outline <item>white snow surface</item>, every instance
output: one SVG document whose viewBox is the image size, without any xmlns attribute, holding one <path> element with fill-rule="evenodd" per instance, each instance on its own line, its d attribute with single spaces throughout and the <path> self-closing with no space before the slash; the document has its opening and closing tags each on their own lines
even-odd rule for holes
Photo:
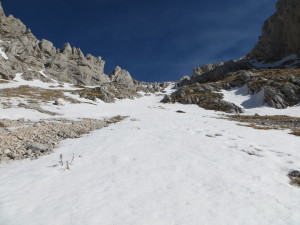
<svg viewBox="0 0 300 225">
<path fill-rule="evenodd" d="M 0 48 L 0 54 L 4 59 L 8 60 L 9 58 L 8 57 L 2 48 Z"/>
<path fill-rule="evenodd" d="M 22 160 L 0 165 L 0 225 L 154 225 L 242 225 L 300 225 L 300 189 L 289 184 L 288 172 L 292 169 L 300 169 L 300 138 L 289 134 L 289 130 L 257 130 L 247 127 L 238 126 L 235 122 L 219 119 L 220 115 L 216 112 L 202 109 L 194 105 L 168 104 L 160 104 L 161 96 L 152 95 L 134 100 L 122 100 L 110 105 L 99 101 L 96 105 L 86 104 L 67 104 L 63 106 L 47 106 L 46 109 L 62 113 L 66 118 L 75 119 L 82 117 L 102 118 L 117 115 L 130 116 L 126 120 L 94 132 L 77 139 L 64 140 L 53 153 L 34 160 Z M 37 115 L 25 111 L 16 116 L 12 110 L 0 109 L 1 117 L 12 118 L 24 117 L 35 120 Z M 61 167 L 52 167 L 58 160 L 61 153 L 65 159 L 71 159 L 74 152 L 75 158 L 70 170 L 65 170 Z M 229 91 L 226 97 L 236 99 L 242 104 L 247 97 L 246 89 Z M 248 104 L 260 104 L 258 95 L 256 100 L 251 100 Z M 175 113 L 178 109 L 187 113 Z M 43 117 L 52 117 L 44 114 Z"/>
</svg>

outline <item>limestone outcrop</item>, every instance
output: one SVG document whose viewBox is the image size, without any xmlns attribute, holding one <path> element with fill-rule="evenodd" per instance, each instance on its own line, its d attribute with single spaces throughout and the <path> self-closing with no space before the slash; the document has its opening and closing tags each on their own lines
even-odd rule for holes
<svg viewBox="0 0 300 225">
<path fill-rule="evenodd" d="M 73 47 L 69 43 L 65 43 L 62 49 L 56 48 L 53 43 L 44 39 L 38 40 L 24 24 L 20 20 L 13 17 L 12 15 L 6 16 L 0 3 L 0 79 L 13 80 L 17 74 L 22 74 L 21 77 L 26 80 L 32 80 L 36 79 L 45 82 L 66 82 L 86 88 L 79 94 L 82 97 L 94 100 L 98 98 L 106 102 L 113 102 L 117 99 L 141 97 L 138 91 L 151 92 L 162 91 L 166 85 L 158 83 L 145 83 L 134 80 L 128 71 L 117 66 L 113 72 L 106 76 L 104 71 L 105 61 L 100 57 L 96 57 L 90 54 L 84 55 L 81 49 Z M 95 88 L 88 88 L 85 86 L 99 86 Z"/>
<path fill-rule="evenodd" d="M 251 64 L 249 63 L 247 59 L 240 59 L 236 60 L 230 60 L 230 61 L 213 64 L 209 64 L 194 68 L 192 76 L 189 78 L 184 78 L 179 81 L 178 86 L 188 85 L 196 83 L 200 83 L 215 82 L 226 78 L 230 76 L 234 72 L 241 70 L 249 69 L 252 68 Z"/>
<path fill-rule="evenodd" d="M 257 44 L 252 51 L 247 55 L 251 58 L 257 59 L 259 61 L 267 62 L 271 62 L 279 60 L 287 56 L 292 54 L 296 54 L 300 56 L 300 0 L 279 0 L 276 5 L 277 11 L 269 18 L 265 22 L 263 26 L 262 33 Z"/>
<path fill-rule="evenodd" d="M 241 88 L 245 86 L 247 88 L 250 95 L 261 94 L 261 104 L 265 104 L 278 109 L 282 109 L 299 104 L 300 100 L 300 73 L 299 69 L 300 63 L 300 0 L 278 0 L 276 5 L 277 11 L 263 24 L 263 33 L 254 49 L 247 56 L 240 59 L 224 62 L 196 67 L 190 77 L 185 76 L 178 81 L 176 86 L 180 88 L 171 95 L 166 95 L 162 102 L 177 102 L 185 104 L 196 104 L 204 108 L 228 112 L 243 112 L 240 108 L 222 101 L 223 97 L 221 93 L 222 89 Z"/>
<path fill-rule="evenodd" d="M 104 83 L 114 82 L 117 83 L 131 83 L 132 85 L 133 80 L 130 74 L 124 70 L 117 71 L 110 77 L 104 73 L 104 69 L 105 61 L 100 57 L 95 57 L 90 54 L 84 55 L 81 49 L 73 47 L 67 42 L 61 49 L 57 48 L 49 40 L 38 40 L 24 24 L 20 20 L 15 18 L 12 15 L 6 16 L 0 4 L 0 46 L 2 54 L 0 57 L 0 78 L 5 79 L 13 79 L 17 73 L 23 73 L 23 79 L 42 79 L 42 77 L 37 75 L 37 71 L 43 70 L 45 74 L 49 77 L 48 81 L 51 82 L 51 78 L 62 82 L 67 82 L 82 86 L 89 85 L 100 85 Z"/>
</svg>

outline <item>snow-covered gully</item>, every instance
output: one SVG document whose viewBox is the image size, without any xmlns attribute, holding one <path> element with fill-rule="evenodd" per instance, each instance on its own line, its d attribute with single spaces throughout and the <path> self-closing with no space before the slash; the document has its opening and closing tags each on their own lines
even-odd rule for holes
<svg viewBox="0 0 300 225">
<path fill-rule="evenodd" d="M 136 225 L 208 225 L 233 224 L 254 225 L 260 224 L 269 225 L 298 225 L 300 220 L 300 189 L 289 184 L 288 172 L 292 169 L 300 169 L 300 138 L 289 134 L 284 130 L 257 130 L 236 125 L 233 121 L 219 120 L 216 112 L 204 110 L 196 106 L 175 104 L 159 104 L 160 97 L 152 96 L 139 99 L 120 101 L 114 104 L 99 103 L 95 105 L 68 104 L 59 108 L 49 106 L 49 110 L 56 110 L 72 119 L 82 117 L 98 118 L 119 115 L 129 116 L 126 120 L 77 139 L 63 141 L 53 154 L 47 155 L 35 160 L 22 160 L 0 165 L 0 225 L 7 225 Z M 66 158 L 71 158 L 74 152 L 74 161 L 68 171 L 60 166 L 52 167 L 58 162 L 60 153 Z M 176 113 L 178 109 L 187 113 Z"/>
</svg>

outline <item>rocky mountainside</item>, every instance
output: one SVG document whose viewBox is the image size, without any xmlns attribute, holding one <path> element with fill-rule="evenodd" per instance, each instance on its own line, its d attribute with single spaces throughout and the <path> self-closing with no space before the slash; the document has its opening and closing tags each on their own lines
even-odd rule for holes
<svg viewBox="0 0 300 225">
<path fill-rule="evenodd" d="M 294 54 L 300 55 L 300 0 L 279 0 L 276 5 L 277 11 L 270 18 L 266 20 L 263 26 L 262 34 L 259 39 L 259 41 L 253 50 L 249 53 L 249 57 L 256 59 L 260 61 L 269 62 L 279 60 L 289 55 Z"/>
<path fill-rule="evenodd" d="M 185 104 L 196 104 L 207 109 L 239 113 L 243 112 L 243 108 L 230 102 L 225 101 L 222 91 L 237 88 L 247 87 L 249 95 L 261 94 L 264 103 L 272 107 L 280 109 L 296 105 L 300 102 L 300 61 L 298 57 L 300 53 L 300 17 L 300 3 L 296 0 L 278 0 L 277 5 L 277 11 L 263 24 L 263 33 L 254 49 L 245 57 L 235 60 L 196 67 L 191 77 L 185 76 L 175 85 L 180 89 L 169 95 L 165 96 L 162 102 L 179 102 Z M 118 99 L 139 97 L 138 91 L 151 92 L 162 92 L 167 85 L 166 83 L 145 83 L 134 80 L 129 72 L 117 66 L 108 76 L 104 71 L 105 62 L 99 57 L 95 57 L 90 54 L 84 55 L 80 49 L 73 47 L 67 42 L 62 49 L 56 48 L 50 41 L 37 39 L 32 33 L 22 22 L 11 15 L 6 16 L 0 4 L 0 79 L 13 80 L 18 73 L 23 79 L 28 80 L 38 79 L 44 82 L 65 82 L 73 84 L 83 89 L 75 92 L 81 97 L 93 100 L 100 99 L 106 102 L 113 102 Z"/>
<path fill-rule="evenodd" d="M 38 40 L 26 26 L 18 19 L 11 15 L 6 16 L 0 3 L 0 48 L 1 52 L 0 61 L 0 78 L 8 80 L 14 79 L 17 73 L 22 73 L 22 78 L 26 80 L 31 80 L 36 79 L 51 83 L 54 80 L 60 82 L 65 82 L 84 87 L 87 86 L 101 86 L 101 89 L 87 89 L 82 96 L 89 98 L 95 98 L 95 96 L 107 102 L 111 102 L 116 98 L 129 98 L 138 97 L 138 91 L 152 92 L 162 90 L 165 84 L 139 82 L 133 79 L 129 72 L 117 66 L 111 74 L 107 75 L 104 72 L 105 61 L 100 57 L 95 57 L 90 54 L 84 55 L 81 49 L 73 47 L 68 43 L 64 44 L 62 49 L 56 48 L 49 40 Z M 93 92 L 92 96 L 85 94 Z"/>
<path fill-rule="evenodd" d="M 165 97 L 161 102 L 179 102 L 185 104 L 196 104 L 203 108 L 229 112 L 234 112 L 239 113 L 244 112 L 242 108 L 229 102 L 224 101 L 222 91 L 237 88 L 247 87 L 249 96 L 260 93 L 263 103 L 275 108 L 281 109 L 296 105 L 300 102 L 300 61 L 298 56 L 300 55 L 300 2 L 297 0 L 279 0 L 277 3 L 277 12 L 266 21 L 263 26 L 263 33 L 258 43 L 251 52 L 247 56 L 240 59 L 220 63 L 201 66 L 194 69 L 191 77 L 186 76 L 179 80 L 177 84 L 178 90 L 170 95 Z"/>
<path fill-rule="evenodd" d="M 42 79 L 47 79 L 36 71 L 44 70 L 50 77 L 59 81 L 68 82 L 80 85 L 97 85 L 110 80 L 104 73 L 104 66 L 105 62 L 99 57 L 97 58 L 89 54 L 85 56 L 80 49 L 72 47 L 67 42 L 62 49 L 56 49 L 50 41 L 44 40 L 38 40 L 22 22 L 11 15 L 6 17 L 1 6 L 0 11 L 0 29 L 1 47 L 9 59 L 3 60 L 1 57 L 1 65 L 0 76 L 5 79 L 13 79 L 16 73 L 22 72 L 29 79 L 30 77 L 35 78 L 39 76 Z"/>
</svg>

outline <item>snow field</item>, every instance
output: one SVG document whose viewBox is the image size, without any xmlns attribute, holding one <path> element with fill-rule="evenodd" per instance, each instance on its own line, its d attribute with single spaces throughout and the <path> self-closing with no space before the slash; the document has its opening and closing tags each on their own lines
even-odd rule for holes
<svg viewBox="0 0 300 225">
<path fill-rule="evenodd" d="M 251 225 L 255 224 L 274 225 L 298 225 L 300 221 L 300 188 L 289 185 L 288 170 L 300 168 L 299 138 L 288 134 L 287 130 L 257 130 L 246 127 L 237 126 L 235 122 L 218 119 L 218 113 L 205 110 L 193 105 L 167 104 L 158 103 L 162 97 L 153 95 L 135 100 L 122 100 L 110 105 L 99 101 L 97 105 L 83 104 L 67 104 L 62 107 L 47 105 L 44 109 L 62 113 L 66 118 L 75 119 L 82 117 L 102 118 L 117 115 L 125 115 L 130 116 L 126 120 L 77 139 L 63 141 L 54 153 L 32 161 L 28 160 L 16 161 L 0 166 L 0 224 L 7 225 L 53 225 L 99 225 L 197 225 L 201 224 L 214 225 L 224 224 L 233 225 Z M 70 170 L 65 170 L 61 167 L 51 167 L 59 160 L 59 154 L 63 154 L 65 159 L 70 159 L 75 152 L 75 160 Z M 8 117 L 18 117 L 7 114 L 11 112 L 4 109 L 0 111 Z M 21 115 L 30 119 L 35 116 L 28 113 Z M 178 109 L 187 113 L 175 113 Z"/>
</svg>

